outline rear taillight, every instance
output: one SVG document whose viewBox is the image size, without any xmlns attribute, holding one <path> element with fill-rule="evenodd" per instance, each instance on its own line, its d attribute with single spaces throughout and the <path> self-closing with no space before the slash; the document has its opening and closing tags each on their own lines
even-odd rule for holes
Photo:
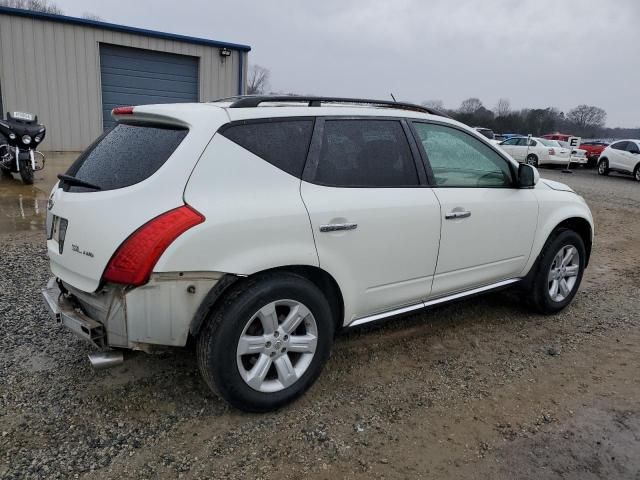
<svg viewBox="0 0 640 480">
<path fill-rule="evenodd" d="M 128 237 L 117 250 L 107 265 L 103 277 L 105 281 L 136 286 L 141 285 L 147 282 L 154 266 L 159 258 L 170 244 L 179 236 L 190 228 L 203 222 L 205 218 L 198 212 L 189 206 L 185 205 L 159 215 L 141 227 Z"/>
<path fill-rule="evenodd" d="M 112 115 L 128 115 L 133 114 L 133 111 L 134 107 L 132 106 L 124 106 L 120 107 L 117 107 L 113 109 L 112 110 Z"/>
<path fill-rule="evenodd" d="M 555 150 L 553 148 L 549 148 L 549 155 L 555 155 Z"/>
</svg>

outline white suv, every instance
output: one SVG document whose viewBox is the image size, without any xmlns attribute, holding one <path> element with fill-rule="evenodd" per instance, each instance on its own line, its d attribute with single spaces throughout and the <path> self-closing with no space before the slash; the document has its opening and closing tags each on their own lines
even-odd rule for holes
<svg viewBox="0 0 640 480">
<path fill-rule="evenodd" d="M 240 97 L 212 103 L 126 107 L 113 110 L 117 125 L 82 154 L 51 191 L 48 214 L 48 251 L 53 277 L 42 293 L 54 319 L 110 354 L 94 356 L 94 363 L 119 357 L 122 349 L 153 351 L 154 346 L 185 346 L 190 337 L 195 338 L 199 367 L 207 384 L 232 404 L 248 411 L 268 411 L 282 406 L 303 393 L 319 377 L 337 330 L 411 312 L 482 292 L 519 284 L 533 307 L 544 313 L 558 312 L 574 298 L 589 259 L 593 233 L 592 215 L 584 200 L 564 184 L 540 179 L 534 166 L 518 164 L 473 129 L 422 107 L 392 102 L 308 97 Z"/>
<path fill-rule="evenodd" d="M 636 180 L 640 182 L 640 140 L 622 140 L 613 143 L 605 148 L 601 154 L 598 161 L 598 173 L 601 175 L 607 175 L 612 171 L 633 175 Z"/>
</svg>

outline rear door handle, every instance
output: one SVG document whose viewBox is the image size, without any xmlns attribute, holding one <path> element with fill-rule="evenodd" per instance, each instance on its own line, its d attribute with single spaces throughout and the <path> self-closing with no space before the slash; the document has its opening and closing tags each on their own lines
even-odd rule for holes
<svg viewBox="0 0 640 480">
<path fill-rule="evenodd" d="M 353 230 L 357 228 L 357 223 L 343 223 L 341 224 L 328 224 L 320 226 L 320 232 L 331 232 L 340 231 Z"/>
<path fill-rule="evenodd" d="M 445 214 L 445 219 L 456 219 L 467 218 L 471 216 L 471 212 L 469 211 L 465 211 L 462 210 L 458 211 L 453 211 Z"/>
</svg>

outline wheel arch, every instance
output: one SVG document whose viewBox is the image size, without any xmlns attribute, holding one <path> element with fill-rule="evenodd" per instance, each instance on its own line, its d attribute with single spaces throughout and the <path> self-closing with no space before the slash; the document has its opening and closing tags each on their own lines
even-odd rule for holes
<svg viewBox="0 0 640 480">
<path fill-rule="evenodd" d="M 287 265 L 259 271 L 247 276 L 242 276 L 231 274 L 225 274 L 210 290 L 201 303 L 190 323 L 189 331 L 192 336 L 197 336 L 209 315 L 231 291 L 245 283 L 253 280 L 266 273 L 291 273 L 299 275 L 309 280 L 316 285 L 325 296 L 330 306 L 335 323 L 336 332 L 342 326 L 344 318 L 344 301 L 341 289 L 333 276 L 319 267 L 306 265 Z"/>
<path fill-rule="evenodd" d="M 582 239 L 585 246 L 586 254 L 585 263 L 585 267 L 588 266 L 592 248 L 593 234 L 591 224 L 585 219 L 581 217 L 572 217 L 566 219 L 561 222 L 553 229 L 551 233 L 563 228 L 572 230 L 579 234 Z"/>
</svg>

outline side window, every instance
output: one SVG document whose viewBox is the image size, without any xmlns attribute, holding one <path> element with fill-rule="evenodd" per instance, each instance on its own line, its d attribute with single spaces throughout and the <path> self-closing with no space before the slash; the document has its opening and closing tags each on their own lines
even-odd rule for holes
<svg viewBox="0 0 640 480">
<path fill-rule="evenodd" d="M 512 185 L 511 171 L 507 161 L 491 148 L 470 135 L 455 128 L 440 125 L 423 123 L 413 123 L 425 150 L 434 175 L 436 186 L 445 187 L 508 187 Z"/>
<path fill-rule="evenodd" d="M 531 146 L 537 146 L 537 142 L 535 140 L 531 140 L 529 144 Z"/>
<path fill-rule="evenodd" d="M 400 122 L 395 120 L 325 120 L 324 130 L 317 168 L 312 177 L 313 182 L 325 185 L 343 187 L 397 187 L 418 185 L 419 181 L 415 163 L 405 134 Z"/>
<path fill-rule="evenodd" d="M 625 150 L 627 145 L 627 143 L 626 141 L 622 141 L 620 142 L 615 143 L 610 147 L 617 150 Z"/>
<path fill-rule="evenodd" d="M 242 147 L 284 171 L 299 178 L 301 177 L 307 155 L 313 128 L 313 120 L 309 119 L 299 120 L 295 119 L 289 120 L 283 120 L 245 123 L 232 125 L 223 130 L 222 135 Z"/>
<path fill-rule="evenodd" d="M 628 142 L 628 144 L 626 150 L 631 153 L 640 153 L 640 149 L 636 143 L 634 142 Z"/>
<path fill-rule="evenodd" d="M 514 146 L 518 144 L 518 138 L 512 138 L 507 140 L 502 143 L 503 145 L 507 145 Z"/>
<path fill-rule="evenodd" d="M 525 138 L 521 137 L 517 139 L 517 145 L 520 146 L 527 146 L 527 138 Z"/>
</svg>

